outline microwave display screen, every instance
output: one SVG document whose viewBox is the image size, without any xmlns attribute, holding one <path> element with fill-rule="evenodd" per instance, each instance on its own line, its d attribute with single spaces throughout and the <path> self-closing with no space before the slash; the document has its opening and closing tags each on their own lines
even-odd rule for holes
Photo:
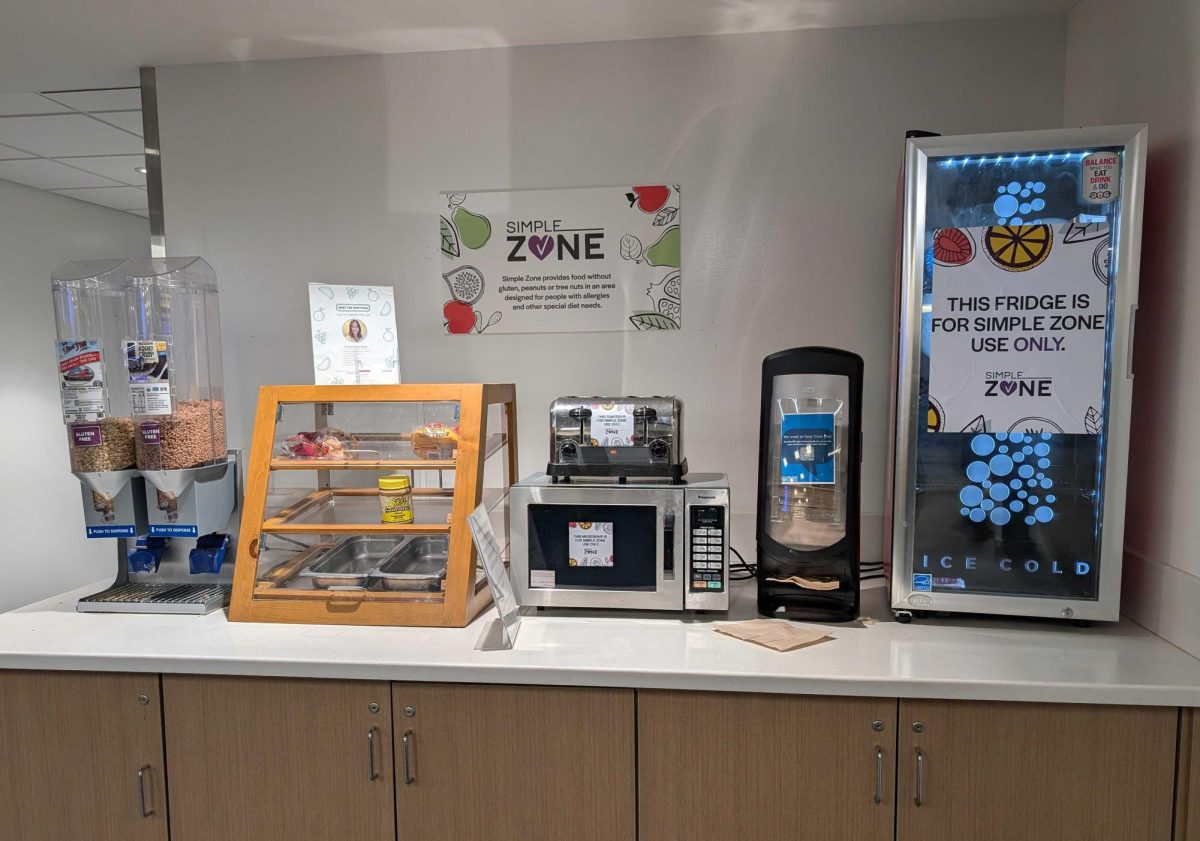
<svg viewBox="0 0 1200 841">
<path fill-rule="evenodd" d="M 529 586 L 536 588 L 653 591 L 657 584 L 658 537 L 656 533 L 657 511 L 656 506 L 534 505 L 528 507 L 529 561 Z"/>
</svg>

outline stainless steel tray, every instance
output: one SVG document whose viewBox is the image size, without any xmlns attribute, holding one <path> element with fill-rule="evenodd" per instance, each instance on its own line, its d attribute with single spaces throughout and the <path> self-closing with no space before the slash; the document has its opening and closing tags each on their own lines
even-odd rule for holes
<svg viewBox="0 0 1200 841">
<path fill-rule="evenodd" d="M 309 580 L 314 588 L 368 589 L 371 574 L 405 542 L 404 537 L 360 535 L 343 539 L 333 546 L 330 550 L 301 572 L 300 576 Z"/>
<path fill-rule="evenodd" d="M 378 569 L 371 573 L 372 583 L 380 589 L 394 591 L 438 591 L 446 574 L 448 554 L 448 536 L 418 536 L 409 540 L 390 557 L 380 564 Z"/>
</svg>

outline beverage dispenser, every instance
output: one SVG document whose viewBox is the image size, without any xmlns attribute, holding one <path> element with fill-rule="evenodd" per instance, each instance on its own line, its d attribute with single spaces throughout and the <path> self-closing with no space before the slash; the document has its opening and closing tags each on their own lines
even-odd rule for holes
<svg viewBox="0 0 1200 841">
<path fill-rule="evenodd" d="M 86 533 L 89 538 L 133 537 L 146 526 L 141 478 L 135 469 L 134 431 L 128 391 L 125 384 L 122 344 L 125 326 L 124 259 L 69 262 L 52 273 L 52 291 L 57 333 L 56 349 L 57 373 L 71 469 L 82 485 Z"/>
<path fill-rule="evenodd" d="M 766 616 L 823 621 L 850 621 L 858 617 L 860 596 L 859 567 L 859 513 L 861 454 L 861 413 L 863 360 L 852 352 L 820 347 L 805 347 L 774 353 L 763 361 L 760 436 L 759 491 L 757 529 L 758 571 L 758 611 Z"/>
</svg>

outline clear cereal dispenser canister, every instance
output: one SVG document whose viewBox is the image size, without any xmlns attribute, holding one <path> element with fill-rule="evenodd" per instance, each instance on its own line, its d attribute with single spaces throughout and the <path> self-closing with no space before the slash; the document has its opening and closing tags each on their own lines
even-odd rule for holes
<svg viewBox="0 0 1200 841">
<path fill-rule="evenodd" d="M 125 322 L 124 273 L 120 271 L 126 260 L 122 259 L 69 262 L 52 272 L 52 291 L 57 333 L 55 350 L 61 401 L 72 471 L 91 489 L 95 511 L 103 515 L 101 522 L 112 523 L 115 498 L 128 482 L 128 475 L 120 473 L 135 467 L 134 428 L 130 416 L 129 395 L 125 385 L 122 345 Z"/>
<path fill-rule="evenodd" d="M 158 491 L 160 510 L 172 503 L 184 484 L 166 474 L 226 461 L 226 441 L 216 273 L 201 257 L 131 260 L 125 268 L 129 324 L 124 345 L 135 434 L 137 466 Z"/>
</svg>

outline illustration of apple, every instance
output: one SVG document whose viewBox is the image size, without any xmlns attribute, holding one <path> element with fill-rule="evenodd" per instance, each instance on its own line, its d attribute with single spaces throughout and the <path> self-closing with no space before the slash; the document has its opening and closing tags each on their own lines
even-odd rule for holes
<svg viewBox="0 0 1200 841">
<path fill-rule="evenodd" d="M 664 185 L 651 185 L 647 186 L 636 186 L 632 188 L 632 192 L 626 195 L 631 207 L 635 205 L 643 212 L 651 214 L 655 213 L 665 206 L 670 194 L 670 189 Z"/>
<path fill-rule="evenodd" d="M 443 315 L 446 321 L 448 332 L 452 334 L 468 334 L 474 329 L 476 322 L 475 312 L 469 304 L 454 299 L 445 303 L 443 307 Z"/>
</svg>

